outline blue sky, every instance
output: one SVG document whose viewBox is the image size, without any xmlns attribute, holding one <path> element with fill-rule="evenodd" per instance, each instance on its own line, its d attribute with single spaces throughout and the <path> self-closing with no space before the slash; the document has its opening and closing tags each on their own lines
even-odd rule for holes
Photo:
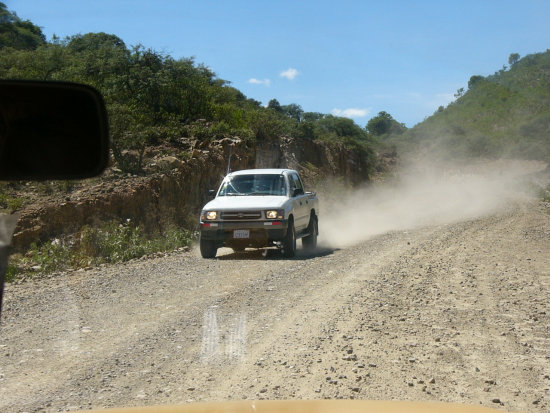
<svg viewBox="0 0 550 413">
<path fill-rule="evenodd" d="M 550 49 L 550 1 L 540 0 L 510 1 L 506 0 L 416 1 L 271 1 L 101 0 L 89 1 L 73 0 L 4 0 L 10 10 L 42 27 L 49 40 L 54 33 L 61 37 L 82 33 L 102 31 L 120 36 L 128 45 L 142 44 L 177 58 L 194 56 L 197 62 L 206 64 L 221 78 L 229 81 L 246 95 L 267 104 L 274 97 L 282 104 L 297 103 L 305 110 L 349 116 L 362 126 L 380 111 L 387 111 L 397 120 L 412 126 L 433 113 L 439 105 L 449 104 L 458 88 L 466 86 L 471 75 L 490 75 L 507 64 L 510 53 L 529 54 Z"/>
</svg>

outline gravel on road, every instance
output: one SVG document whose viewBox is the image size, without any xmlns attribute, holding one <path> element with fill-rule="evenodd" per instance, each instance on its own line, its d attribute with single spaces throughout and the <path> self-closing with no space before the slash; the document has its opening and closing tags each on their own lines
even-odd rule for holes
<svg viewBox="0 0 550 413">
<path fill-rule="evenodd" d="M 462 222 L 387 233 L 344 249 L 321 247 L 313 253 L 286 260 L 275 250 L 220 251 L 218 259 L 202 260 L 196 250 L 69 273 L 7 286 L 0 334 L 0 411 L 59 411 L 104 407 L 167 404 L 234 399 L 375 399 L 426 400 L 478 404 L 510 411 L 539 412 L 550 411 L 550 205 L 533 201 L 487 217 Z"/>
</svg>

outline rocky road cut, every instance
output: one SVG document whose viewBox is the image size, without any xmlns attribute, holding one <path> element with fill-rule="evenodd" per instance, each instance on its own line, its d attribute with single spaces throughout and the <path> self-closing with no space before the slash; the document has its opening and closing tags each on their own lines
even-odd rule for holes
<svg viewBox="0 0 550 413">
<path fill-rule="evenodd" d="M 201 260 L 197 251 L 172 253 L 167 256 L 57 275 L 7 286 L 0 336 L 0 411 L 59 411 L 104 407 L 169 404 L 236 399 L 315 399 L 332 398 L 424 400 L 479 404 L 508 411 L 541 412 L 550 411 L 550 204 L 539 201 L 519 202 L 491 215 L 450 223 L 386 232 L 342 249 L 321 246 L 316 252 L 285 260 L 277 251 L 248 250 L 239 254 L 223 249 L 216 260 Z"/>
</svg>

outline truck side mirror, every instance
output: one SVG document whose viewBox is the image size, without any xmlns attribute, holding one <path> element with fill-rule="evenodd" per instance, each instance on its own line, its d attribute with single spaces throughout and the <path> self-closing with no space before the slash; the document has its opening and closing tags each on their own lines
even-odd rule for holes
<svg viewBox="0 0 550 413">
<path fill-rule="evenodd" d="M 293 197 L 295 197 L 299 195 L 302 195 L 304 193 L 303 189 L 299 188 L 294 188 L 293 193 Z"/>
<path fill-rule="evenodd" d="M 210 189 L 209 191 L 208 189 L 208 194 L 209 198 L 214 198 L 216 194 L 216 190 L 212 189 Z"/>
</svg>

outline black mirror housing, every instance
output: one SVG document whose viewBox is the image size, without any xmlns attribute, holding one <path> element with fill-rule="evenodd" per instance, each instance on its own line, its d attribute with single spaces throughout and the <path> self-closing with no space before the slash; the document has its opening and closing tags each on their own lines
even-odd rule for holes
<svg viewBox="0 0 550 413">
<path fill-rule="evenodd" d="M 0 180 L 82 179 L 99 175 L 106 168 L 109 157 L 109 137 L 107 111 L 102 96 L 97 90 L 89 86 L 65 82 L 52 82 L 9 80 L 0 80 Z"/>
<path fill-rule="evenodd" d="M 293 197 L 295 197 L 299 195 L 303 195 L 304 193 L 303 189 L 299 188 L 294 188 L 293 193 Z"/>
</svg>

